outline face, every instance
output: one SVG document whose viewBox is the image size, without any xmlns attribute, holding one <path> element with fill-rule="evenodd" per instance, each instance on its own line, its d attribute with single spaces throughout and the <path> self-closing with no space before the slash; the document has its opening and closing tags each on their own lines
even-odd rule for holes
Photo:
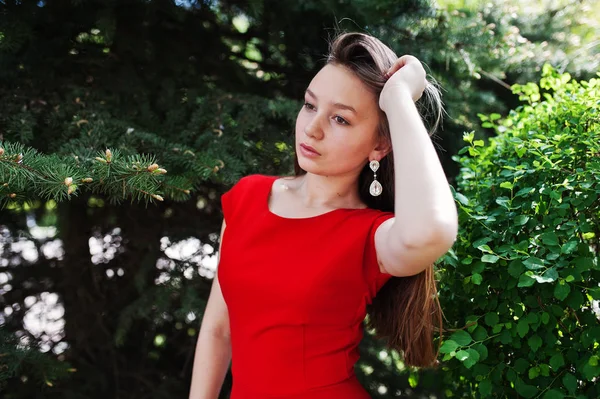
<svg viewBox="0 0 600 399">
<path fill-rule="evenodd" d="M 296 151 L 300 167 L 310 173 L 329 176 L 338 175 L 359 174 L 361 170 L 370 159 L 381 160 L 386 153 L 379 147 L 377 128 L 379 121 L 379 110 L 376 96 L 349 70 L 342 66 L 328 64 L 316 74 L 305 93 L 305 103 L 298 115 L 296 123 Z M 312 147 L 318 154 L 307 152 L 306 146 Z"/>
</svg>

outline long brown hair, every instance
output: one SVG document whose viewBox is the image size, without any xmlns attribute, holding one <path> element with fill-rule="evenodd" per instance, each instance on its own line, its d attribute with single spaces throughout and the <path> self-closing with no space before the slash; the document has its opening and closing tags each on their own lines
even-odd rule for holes
<svg viewBox="0 0 600 399">
<path fill-rule="evenodd" d="M 388 347 L 402 353 L 406 365 L 412 366 L 427 367 L 435 365 L 439 348 L 434 348 L 433 337 L 434 331 L 442 332 L 442 312 L 438 297 L 433 264 L 424 271 L 416 275 L 407 277 L 393 277 L 382 287 L 367 310 L 369 315 L 367 326 L 375 329 L 377 337 L 385 339 Z M 385 84 L 384 73 L 391 67 L 398 57 L 393 51 L 376 38 L 362 33 L 345 33 L 339 35 L 331 42 L 326 64 L 340 65 L 350 69 L 378 98 Z M 383 187 L 383 193 L 377 197 L 369 195 L 369 187 L 373 178 L 373 174 L 368 165 L 363 168 L 359 176 L 359 191 L 361 199 L 368 207 L 390 212 L 394 212 L 394 174 L 393 151 L 381 160 L 377 176 Z M 422 97 L 416 104 L 422 117 L 431 123 L 430 135 L 440 123 L 443 112 L 440 92 L 434 83 L 428 83 Z M 389 125 L 385 114 L 380 109 L 378 134 L 391 142 Z M 295 176 L 307 173 L 299 167 L 297 156 L 295 156 Z"/>
</svg>

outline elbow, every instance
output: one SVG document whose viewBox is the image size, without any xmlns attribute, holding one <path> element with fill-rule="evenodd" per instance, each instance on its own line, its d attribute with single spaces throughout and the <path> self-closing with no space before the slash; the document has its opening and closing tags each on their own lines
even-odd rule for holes
<svg viewBox="0 0 600 399">
<path fill-rule="evenodd" d="M 426 228 L 421 230 L 416 234 L 411 234 L 402 240 L 402 247 L 414 249 L 423 248 L 438 248 L 443 249 L 443 253 L 450 249 L 457 239 L 458 233 L 458 224 L 457 220 L 451 220 L 442 222 L 430 223 Z"/>
<path fill-rule="evenodd" d="M 434 218 L 409 227 L 396 219 L 396 223 L 392 227 L 391 233 L 387 238 L 388 256 L 383 257 L 382 261 L 388 273 L 398 277 L 414 275 L 420 273 L 442 256 L 453 246 L 457 239 L 459 228 L 457 212 L 448 212 L 442 217 Z"/>
<path fill-rule="evenodd" d="M 400 277 L 414 275 L 420 273 L 442 256 L 450 249 L 456 240 L 458 228 L 457 224 L 450 224 L 446 225 L 437 225 L 426 232 L 420 232 L 412 235 L 410 239 L 398 240 L 395 245 L 390 246 L 394 248 L 393 255 L 383 263 L 389 274 Z"/>
<path fill-rule="evenodd" d="M 458 220 L 451 220 L 453 221 L 444 224 L 444 225 L 437 229 L 437 235 L 435 238 L 440 245 L 446 249 L 444 253 L 452 247 L 456 241 L 458 236 Z"/>
<path fill-rule="evenodd" d="M 227 342 L 225 341 L 231 341 L 231 337 L 230 330 L 229 326 L 209 326 L 208 323 L 202 323 L 200 329 L 199 338 L 202 337 L 209 340 L 215 340 Z"/>
</svg>

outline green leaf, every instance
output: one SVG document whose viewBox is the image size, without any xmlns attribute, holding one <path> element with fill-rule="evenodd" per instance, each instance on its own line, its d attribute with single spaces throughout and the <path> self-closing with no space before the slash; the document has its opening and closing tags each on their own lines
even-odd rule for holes
<svg viewBox="0 0 600 399">
<path fill-rule="evenodd" d="M 507 372 L 506 376 L 508 381 L 513 382 L 515 382 L 517 379 L 518 378 L 516 373 L 514 370 L 510 369 Z"/>
<path fill-rule="evenodd" d="M 409 384 L 412 388 L 416 388 L 418 386 L 419 374 L 411 372 L 408 379 Z"/>
<path fill-rule="evenodd" d="M 543 312 L 540 318 L 543 324 L 548 324 L 549 320 L 550 320 L 550 316 L 547 312 Z"/>
<path fill-rule="evenodd" d="M 542 233 L 540 237 L 543 243 L 547 245 L 553 245 L 558 246 L 559 244 L 559 240 L 557 235 L 553 232 L 549 232 L 547 233 Z"/>
<path fill-rule="evenodd" d="M 461 261 L 462 264 L 467 264 L 467 265 L 472 263 L 473 262 L 473 258 L 470 256 L 468 256 L 464 258 Z"/>
<path fill-rule="evenodd" d="M 532 278 L 539 283 L 550 283 L 556 281 L 553 278 L 544 276 L 536 275 L 535 274 L 530 277 Z"/>
<path fill-rule="evenodd" d="M 521 318 L 518 323 L 517 326 L 517 331 L 520 337 L 522 338 L 528 333 L 529 329 L 529 325 L 527 321 L 525 319 Z"/>
<path fill-rule="evenodd" d="M 560 191 L 556 191 L 554 190 L 549 192 L 551 198 L 556 201 L 560 203 L 562 202 L 562 196 Z"/>
<path fill-rule="evenodd" d="M 477 328 L 473 331 L 472 336 L 475 341 L 481 341 L 485 340 L 488 336 L 488 334 L 485 328 L 481 326 L 477 326 Z"/>
<path fill-rule="evenodd" d="M 488 237 L 484 237 L 482 238 L 477 240 L 473 242 L 472 246 L 474 247 L 472 248 L 478 248 L 483 245 L 488 243 L 488 242 L 492 241 L 492 238 Z"/>
<path fill-rule="evenodd" d="M 493 312 L 490 312 L 486 314 L 484 320 L 487 325 L 492 327 L 499 323 L 499 317 L 497 313 Z"/>
<path fill-rule="evenodd" d="M 571 290 L 571 289 L 570 285 L 563 281 L 561 281 L 556 285 L 554 291 L 554 297 L 562 301 L 563 300 L 567 297 Z"/>
<path fill-rule="evenodd" d="M 577 247 L 578 246 L 578 242 L 576 241 L 569 241 L 562 245 L 561 249 L 561 253 L 565 254 L 569 254 L 573 252 Z"/>
<path fill-rule="evenodd" d="M 476 285 L 480 285 L 482 281 L 482 276 L 478 273 L 474 273 L 471 277 L 471 281 Z"/>
<path fill-rule="evenodd" d="M 583 257 L 577 257 L 573 262 L 575 265 L 575 270 L 581 273 L 588 271 L 594 267 L 592 259 Z"/>
<path fill-rule="evenodd" d="M 524 266 L 523 266 L 522 262 L 521 262 L 517 260 L 514 260 L 509 263 L 508 270 L 508 272 L 511 276 L 515 278 L 519 278 L 519 277 L 524 270 Z"/>
<path fill-rule="evenodd" d="M 544 261 L 536 257 L 531 257 L 526 260 L 522 262 L 528 269 L 533 270 L 537 270 L 545 268 L 544 267 Z"/>
<path fill-rule="evenodd" d="M 495 202 L 499 205 L 507 209 L 511 208 L 509 204 L 511 200 L 508 197 L 502 196 L 495 198 Z"/>
<path fill-rule="evenodd" d="M 481 343 L 479 343 L 473 346 L 473 348 L 479 353 L 480 357 L 480 361 L 481 361 L 485 360 L 488 356 L 488 350 L 486 346 Z"/>
<path fill-rule="evenodd" d="M 534 379 L 538 376 L 540 372 L 539 367 L 533 367 L 529 369 L 528 375 L 529 379 Z"/>
<path fill-rule="evenodd" d="M 559 278 L 558 273 L 555 268 L 549 268 L 540 275 L 534 275 L 530 276 L 534 279 L 539 283 L 549 283 L 554 282 Z"/>
<path fill-rule="evenodd" d="M 532 272 L 527 272 L 522 274 L 519 278 L 518 287 L 527 287 L 531 286 L 535 283 L 535 279 L 532 276 L 532 274 L 527 274 Z"/>
<path fill-rule="evenodd" d="M 447 340 L 441 345 L 440 350 L 440 352 L 443 353 L 449 353 L 454 351 L 460 346 L 455 341 L 451 340 Z"/>
<path fill-rule="evenodd" d="M 486 379 L 486 380 L 481 381 L 478 386 L 478 389 L 482 397 L 486 397 L 490 395 L 492 391 L 492 383 L 490 379 Z"/>
<path fill-rule="evenodd" d="M 472 273 L 481 273 L 485 269 L 485 265 L 484 263 L 480 261 L 477 261 L 473 264 L 472 269 Z"/>
<path fill-rule="evenodd" d="M 499 260 L 499 256 L 487 254 L 482 256 L 481 261 L 487 263 L 495 263 Z"/>
<path fill-rule="evenodd" d="M 600 368 L 597 366 L 593 366 L 588 363 L 584 363 L 586 364 L 582 367 L 578 368 L 583 376 L 590 381 L 591 381 L 600 374 Z"/>
<path fill-rule="evenodd" d="M 483 244 L 479 246 L 476 248 L 483 252 L 489 253 L 493 253 L 493 252 L 490 247 L 486 244 Z"/>
<path fill-rule="evenodd" d="M 460 351 L 456 353 L 455 357 L 460 361 L 463 362 L 469 357 L 469 353 L 468 352 L 464 350 L 460 350 Z"/>
<path fill-rule="evenodd" d="M 462 204 L 466 206 L 470 205 L 469 204 L 469 201 L 467 197 L 464 195 L 458 192 L 455 192 L 455 199 L 459 201 Z"/>
<path fill-rule="evenodd" d="M 581 308 L 585 301 L 582 294 L 579 290 L 573 290 L 569 295 L 566 300 L 566 304 L 572 308 L 575 309 L 579 309 Z"/>
<path fill-rule="evenodd" d="M 563 376 L 562 381 L 564 386 L 571 395 L 572 395 L 576 392 L 577 388 L 577 381 L 576 377 L 572 374 L 571 373 L 567 373 Z"/>
<path fill-rule="evenodd" d="M 520 358 L 515 361 L 514 366 L 515 371 L 516 371 L 520 374 L 525 372 L 530 366 L 530 363 L 526 360 L 522 358 Z"/>
<path fill-rule="evenodd" d="M 589 347 L 590 345 L 594 345 L 598 341 L 598 337 L 600 337 L 600 327 L 595 327 L 589 329 L 583 330 L 583 331 L 580 337 L 579 342 L 585 347 Z"/>
<path fill-rule="evenodd" d="M 533 352 L 537 352 L 537 351 L 542 345 L 542 338 L 538 335 L 536 334 L 534 335 L 528 339 L 528 344 L 532 350 Z"/>
<path fill-rule="evenodd" d="M 560 257 L 560 253 L 556 252 L 551 252 L 546 256 L 546 260 L 551 261 L 558 259 Z"/>
<path fill-rule="evenodd" d="M 553 267 L 551 267 L 544 272 L 543 276 L 549 279 L 552 279 L 552 281 L 556 281 L 559 277 L 557 270 Z"/>
<path fill-rule="evenodd" d="M 565 365 L 564 356 L 560 353 L 558 353 L 551 357 L 551 358 L 549 362 L 550 365 L 555 372 L 561 367 Z"/>
<path fill-rule="evenodd" d="M 518 393 L 522 396 L 529 399 L 533 397 L 538 393 L 538 389 L 534 386 L 530 385 L 524 383 L 522 379 L 518 378 L 515 384 L 515 388 Z"/>
<path fill-rule="evenodd" d="M 547 392 L 543 395 L 542 399 L 562 399 L 566 396 L 563 393 L 555 389 L 553 389 L 546 391 Z"/>
<path fill-rule="evenodd" d="M 529 194 L 535 191 L 535 188 L 533 187 L 525 187 L 517 192 L 515 195 L 515 197 L 517 197 Z"/>
<path fill-rule="evenodd" d="M 514 224 L 517 226 L 521 226 L 526 224 L 530 218 L 529 217 L 529 216 L 524 215 L 520 215 L 514 218 Z"/>
<path fill-rule="evenodd" d="M 466 324 L 468 325 L 467 330 L 467 332 L 472 333 L 478 326 L 478 319 L 480 318 L 474 315 L 470 315 L 466 317 Z"/>
<path fill-rule="evenodd" d="M 450 336 L 450 340 L 452 340 L 456 342 L 459 346 L 465 346 L 472 342 L 472 340 L 471 336 L 468 332 L 463 330 L 460 330 L 455 332 Z"/>
<path fill-rule="evenodd" d="M 480 358 L 479 352 L 472 348 L 468 348 L 467 351 L 468 355 L 469 355 L 467 359 L 465 359 L 463 363 L 465 367 L 470 368 L 478 362 Z"/>
<path fill-rule="evenodd" d="M 598 356 L 594 355 L 593 357 L 592 355 L 588 361 L 588 364 L 592 366 L 598 366 Z"/>
<path fill-rule="evenodd" d="M 526 318 L 528 322 L 530 325 L 533 324 L 537 323 L 539 321 L 539 317 L 538 317 L 537 313 L 531 312 L 533 313 L 529 313 Z"/>
<path fill-rule="evenodd" d="M 502 182 L 500 185 L 501 188 L 504 188 L 512 190 L 513 188 L 513 184 L 510 182 Z"/>
</svg>

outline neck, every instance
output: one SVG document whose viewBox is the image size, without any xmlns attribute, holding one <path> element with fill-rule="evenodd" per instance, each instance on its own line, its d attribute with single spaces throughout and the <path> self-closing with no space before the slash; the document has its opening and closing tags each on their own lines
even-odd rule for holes
<svg viewBox="0 0 600 399">
<path fill-rule="evenodd" d="M 360 198 L 358 190 L 358 176 L 351 175 L 343 176 L 323 176 L 310 173 L 306 174 L 298 178 L 298 183 L 295 189 L 305 207 L 310 208 L 360 208 L 364 207 Z"/>
</svg>

